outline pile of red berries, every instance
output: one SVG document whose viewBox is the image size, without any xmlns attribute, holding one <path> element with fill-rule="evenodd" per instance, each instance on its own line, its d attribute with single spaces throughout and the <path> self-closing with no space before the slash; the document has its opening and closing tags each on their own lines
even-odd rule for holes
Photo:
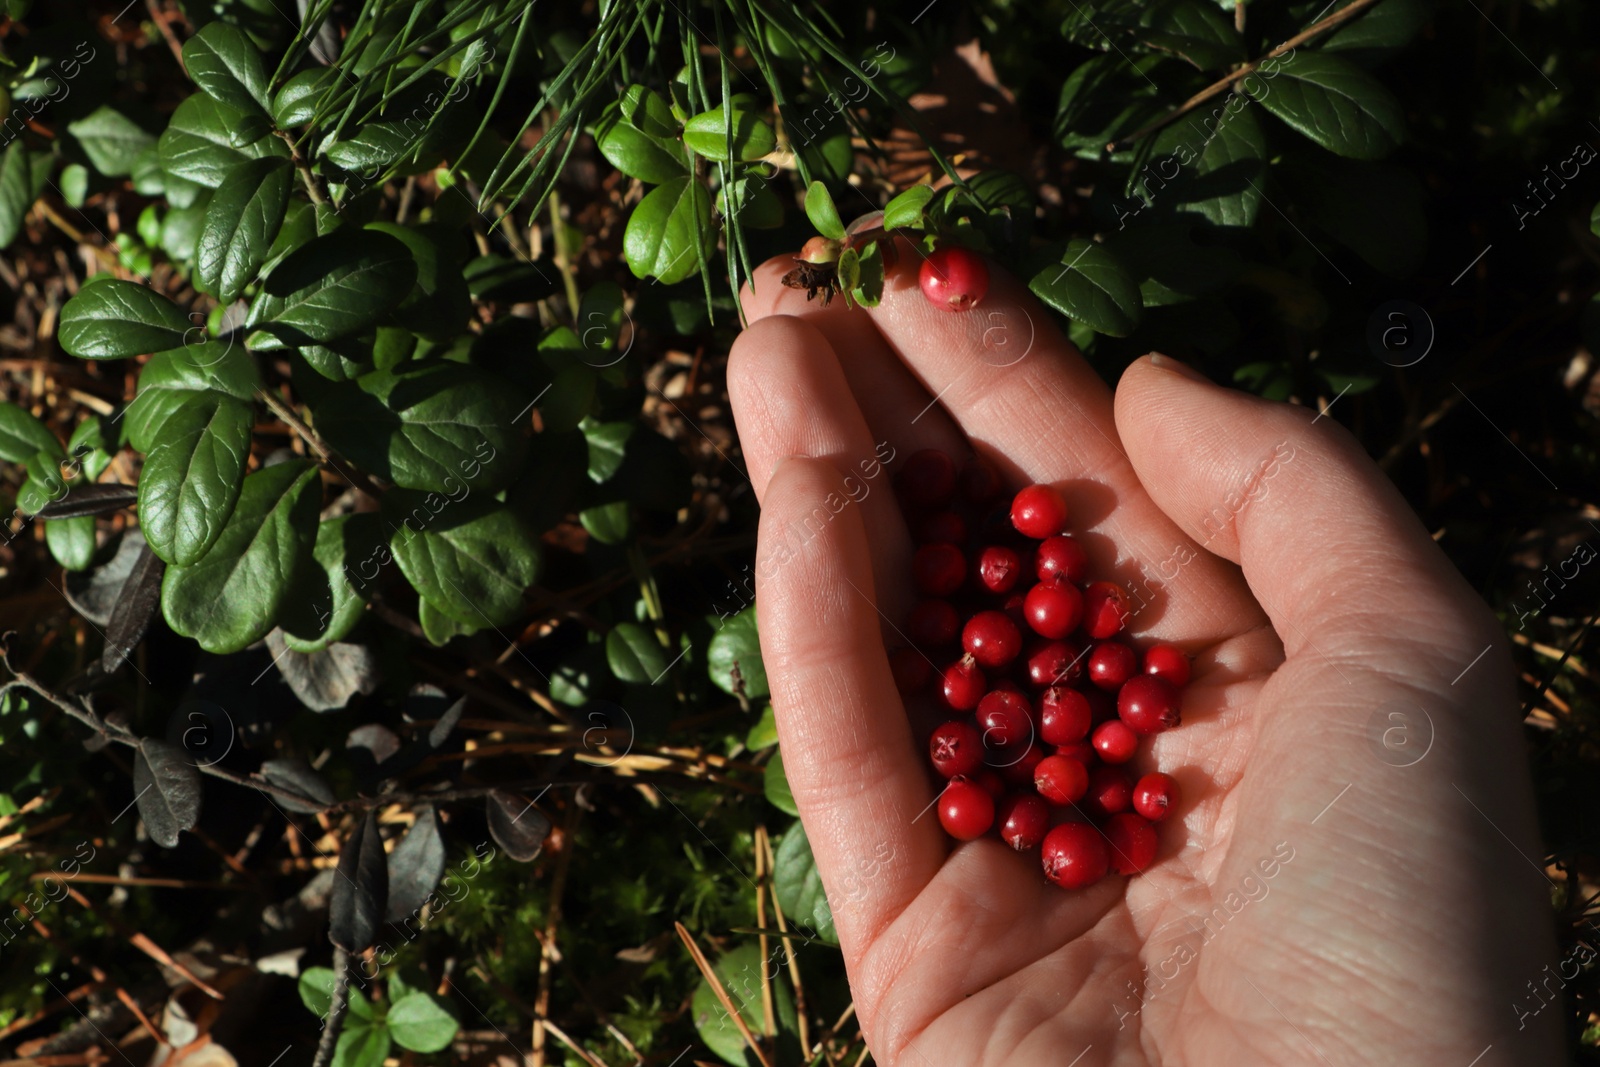
<svg viewBox="0 0 1600 1067">
<path fill-rule="evenodd" d="M 1168 774 L 1150 773 L 1135 780 L 1125 769 L 1142 738 L 1179 725 L 1181 693 L 1191 674 L 1187 655 L 1173 646 L 1155 645 L 1140 652 L 1119 637 L 1130 614 L 1128 596 L 1115 582 L 1089 580 L 1089 559 L 1081 543 L 1065 532 L 1068 509 L 1060 494 L 1046 485 L 1027 486 L 1003 509 L 1003 488 L 995 471 L 978 461 L 960 471 L 948 455 L 928 449 L 910 456 L 896 478 L 897 491 L 918 546 L 911 566 L 920 599 L 906 618 L 904 632 L 914 645 L 890 654 L 896 685 L 906 697 L 928 691 L 952 717 L 933 731 L 928 747 L 933 768 L 948 781 L 937 803 L 939 819 L 950 836 L 965 842 L 993 832 L 1018 851 L 1040 847 L 1045 875 L 1063 888 L 1083 888 L 1113 871 L 1134 874 L 1151 864 L 1158 848 L 1153 824 L 1169 816 L 1179 803 L 1178 785 Z"/>
</svg>

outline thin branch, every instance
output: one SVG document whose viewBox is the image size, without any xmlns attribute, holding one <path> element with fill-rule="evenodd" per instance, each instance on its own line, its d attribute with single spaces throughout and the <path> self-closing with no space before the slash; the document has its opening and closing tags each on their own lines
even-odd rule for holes
<svg viewBox="0 0 1600 1067">
<path fill-rule="evenodd" d="M 328 199 L 325 190 L 322 189 L 320 181 L 312 171 L 306 159 L 300 153 L 291 134 L 282 130 L 273 130 L 274 134 L 285 142 L 291 154 L 291 162 L 300 174 L 304 186 L 312 202 L 317 205 L 326 204 Z"/>
<path fill-rule="evenodd" d="M 173 31 L 167 16 L 161 9 L 160 0 L 146 0 L 146 6 L 151 16 L 151 20 L 155 23 L 169 47 L 181 71 L 187 75 L 187 71 L 182 54 L 182 46 Z"/>
<path fill-rule="evenodd" d="M 317 1048 L 312 1067 L 326 1067 L 331 1062 L 342 1027 L 348 1006 L 349 966 L 349 952 L 336 945 L 333 960 L 335 977 L 329 1011 L 324 1021 L 322 1034 Z"/>
<path fill-rule="evenodd" d="M 682 923 L 675 921 L 674 925 L 677 933 L 688 949 L 697 967 L 702 973 L 723 1007 L 756 1057 L 762 1067 L 773 1067 L 760 1043 L 755 1039 L 738 1008 L 734 1005 L 721 980 L 707 960 L 693 936 Z"/>
<path fill-rule="evenodd" d="M 257 394 L 264 404 L 314 451 L 322 462 L 348 481 L 352 486 L 376 500 L 382 498 L 382 491 L 362 472 L 351 467 L 325 444 L 310 426 L 303 421 L 293 409 L 274 393 L 266 389 L 259 389 Z"/>
<path fill-rule="evenodd" d="M 1352 3 L 1277 46 L 1261 58 L 1247 63 L 1202 90 L 1162 117 L 1125 137 L 1108 143 L 1104 148 L 1109 154 L 1163 128 L 1256 71 L 1261 64 L 1295 48 L 1299 45 L 1344 22 L 1379 2 L 1379 0 L 1355 0 Z"/>
</svg>

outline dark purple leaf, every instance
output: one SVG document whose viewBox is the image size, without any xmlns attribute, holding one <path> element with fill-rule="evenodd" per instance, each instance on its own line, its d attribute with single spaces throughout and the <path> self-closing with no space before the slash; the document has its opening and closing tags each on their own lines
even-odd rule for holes
<svg viewBox="0 0 1600 1067">
<path fill-rule="evenodd" d="M 201 777 L 188 755 L 182 748 L 160 740 L 145 738 L 140 742 L 135 755 L 133 782 L 138 809 L 151 839 L 163 847 L 176 847 L 180 831 L 191 829 L 197 823 L 201 801 Z"/>
<path fill-rule="evenodd" d="M 533 802 L 519 794 L 497 789 L 490 792 L 486 798 L 486 811 L 488 824 L 492 837 L 515 862 L 530 862 L 538 856 L 551 829 L 551 823 L 545 815 L 533 806 Z"/>
<path fill-rule="evenodd" d="M 71 488 L 70 492 L 60 500 L 47 505 L 35 514 L 36 519 L 60 519 L 107 514 L 133 505 L 137 500 L 137 487 L 116 483 L 92 483 Z"/>
<path fill-rule="evenodd" d="M 416 822 L 389 855 L 388 870 L 390 891 L 386 919 L 391 922 L 397 922 L 417 912 L 442 877 L 446 863 L 445 849 L 439 832 L 437 817 L 432 805 L 422 805 L 416 811 Z"/>
<path fill-rule="evenodd" d="M 152 552 L 147 544 L 142 544 L 140 554 L 123 586 L 107 627 L 106 640 L 101 659 L 102 668 L 108 673 L 117 670 L 138 645 L 148 628 L 159 603 L 165 564 Z"/>
<path fill-rule="evenodd" d="M 273 802 L 290 811 L 305 814 L 313 814 L 333 804 L 336 798 L 332 789 L 324 779 L 312 769 L 303 757 L 265 760 L 260 769 L 260 776 L 273 786 L 292 792 L 307 799 L 300 801 L 292 800 L 277 794 L 268 794 Z"/>
<path fill-rule="evenodd" d="M 334 945 L 354 955 L 362 953 L 374 943 L 386 909 L 388 891 L 387 862 L 375 813 L 369 810 L 362 821 L 346 841 L 340 855 L 330 899 L 330 939 Z"/>
</svg>

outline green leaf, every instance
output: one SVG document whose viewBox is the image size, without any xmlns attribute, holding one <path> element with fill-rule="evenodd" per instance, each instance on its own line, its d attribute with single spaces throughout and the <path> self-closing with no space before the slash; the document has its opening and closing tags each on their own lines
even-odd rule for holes
<svg viewBox="0 0 1600 1067">
<path fill-rule="evenodd" d="M 775 713 L 770 703 L 764 706 L 759 719 L 746 733 L 745 746 L 752 751 L 764 750 L 778 743 Z"/>
<path fill-rule="evenodd" d="M 145 537 L 155 554 L 170 564 L 187 565 L 199 561 L 221 535 L 240 492 L 249 453 L 252 419 L 249 403 L 209 390 L 181 392 L 182 403 L 163 421 L 158 441 L 147 455 L 139 481 L 139 514 Z"/>
<path fill-rule="evenodd" d="M 288 648 L 305 653 L 320 651 L 348 636 L 362 618 L 371 590 L 371 582 L 377 577 L 384 558 L 383 533 L 378 514 L 367 512 L 323 521 L 319 526 L 312 556 L 317 566 L 309 572 L 303 595 L 298 598 L 280 622 Z"/>
<path fill-rule="evenodd" d="M 275 122 L 281 130 L 311 122 L 324 93 L 337 82 L 339 71 L 338 66 L 310 68 L 295 74 L 279 89 L 272 103 L 272 111 Z"/>
<path fill-rule="evenodd" d="M 402 572 L 414 588 L 443 613 L 461 623 L 476 626 L 506 624 L 521 611 L 523 591 L 537 580 L 542 556 L 536 538 L 509 508 L 481 495 L 454 501 L 442 496 L 395 490 L 385 495 L 382 512 L 394 531 L 391 548 Z"/>
<path fill-rule="evenodd" d="M 671 179 L 650 192 L 635 208 L 628 221 L 623 238 L 624 256 L 636 278 L 655 277 L 665 285 L 678 282 L 696 273 L 702 260 L 709 260 L 714 251 L 715 226 L 712 217 L 710 195 L 692 176 Z"/>
<path fill-rule="evenodd" d="M 461 363 L 446 362 L 397 371 L 375 370 L 329 388 L 313 405 L 316 427 L 328 443 L 362 467 L 403 488 L 473 494 L 495 492 L 513 479 L 526 449 L 526 439 L 514 424 L 524 399 L 493 376 Z"/>
<path fill-rule="evenodd" d="M 906 228 L 921 228 L 923 221 L 924 210 L 935 192 L 931 185 L 921 184 L 913 186 L 891 199 L 884 209 L 883 227 L 887 230 Z"/>
<path fill-rule="evenodd" d="M 366 229 L 394 237 L 410 250 L 417 269 L 415 286 L 394 312 L 395 321 L 425 338 L 446 341 L 461 332 L 471 314 L 471 296 L 463 273 L 451 257 L 447 255 L 435 235 L 441 238 L 446 236 L 432 228 L 427 229 L 387 222 L 376 222 L 367 224 Z"/>
<path fill-rule="evenodd" d="M 729 161 L 728 142 L 728 126 L 731 121 L 733 159 L 746 162 L 762 159 L 776 148 L 776 139 L 772 127 L 749 112 L 734 109 L 730 119 L 721 106 L 690 118 L 684 125 L 683 140 L 696 154 L 711 160 Z"/>
<path fill-rule="evenodd" d="M 343 170 L 362 174 L 370 180 L 378 176 L 373 172 L 387 167 L 418 145 L 417 135 L 399 123 L 378 121 L 365 124 L 355 131 L 353 135 L 330 146 L 324 155 Z"/>
<path fill-rule="evenodd" d="M 88 569 L 92 562 L 95 550 L 95 520 L 93 516 L 78 517 L 48 520 L 44 525 L 47 545 L 53 557 L 67 570 L 80 571 Z"/>
<path fill-rule="evenodd" d="M 588 444 L 588 475 L 593 482 L 602 484 L 610 479 L 622 465 L 628 443 L 638 424 L 632 420 L 603 423 L 591 418 L 580 424 Z"/>
<path fill-rule="evenodd" d="M 25 409 L 11 401 L 0 401 L 0 461 L 12 463 L 24 463 L 38 453 L 49 453 L 61 460 L 67 456 L 60 443 L 44 424 Z"/>
<path fill-rule="evenodd" d="M 171 350 L 183 346 L 185 334 L 194 326 L 170 300 L 143 284 L 115 279 L 100 279 L 87 284 L 63 307 L 57 333 L 60 346 L 70 354 L 81 358 L 113 359 Z"/>
<path fill-rule="evenodd" d="M 1431 17 L 1431 0 L 1384 0 L 1315 42 L 1316 49 L 1323 52 L 1337 52 L 1356 62 L 1369 63 L 1384 59 L 1410 42 Z"/>
<path fill-rule="evenodd" d="M 764 959 L 756 942 L 748 941 L 717 959 L 713 968 L 735 1009 L 751 1033 L 758 1034 L 764 1030 L 763 971 L 767 972 L 774 1001 L 774 1022 L 781 1033 L 792 1033 L 797 1029 L 798 1021 L 792 994 L 782 972 L 781 958 Z M 735 1021 L 729 1014 L 706 979 L 702 978 L 692 998 L 691 1009 L 698 1034 L 710 1050 L 733 1067 L 745 1067 L 749 1063 L 748 1048 Z"/>
<path fill-rule="evenodd" d="M 268 77 L 259 51 L 244 32 L 230 23 L 218 20 L 208 23 L 184 44 L 182 51 L 183 64 L 190 77 L 202 91 L 221 103 L 243 114 L 268 119 Z"/>
<path fill-rule="evenodd" d="M 1059 264 L 1049 266 L 1034 275 L 1028 288 L 1051 306 L 1102 334 L 1117 337 L 1127 336 L 1137 326 L 1142 308 L 1139 287 L 1112 253 L 1102 245 L 1083 239 L 1076 239 L 1068 245 Z"/>
<path fill-rule="evenodd" d="M 16 495 L 16 508 L 25 515 L 34 515 L 47 506 L 64 498 L 71 491 L 66 481 L 61 475 L 61 460 L 51 452 L 42 451 L 29 458 L 25 463 L 26 479 Z"/>
<path fill-rule="evenodd" d="M 459 1029 L 459 1024 L 433 997 L 421 992 L 414 992 L 397 999 L 388 1010 L 386 1021 L 395 1041 L 404 1048 L 419 1052 L 436 1052 L 448 1047 Z"/>
<path fill-rule="evenodd" d="M 1144 9 L 1141 14 L 1138 38 L 1151 47 L 1176 54 L 1202 70 L 1214 70 L 1245 59 L 1245 48 L 1230 19 L 1224 18 L 1210 0 L 1169 0 L 1169 2 Z"/>
<path fill-rule="evenodd" d="M 625 543 L 631 534 L 631 510 L 626 499 L 583 509 L 578 514 L 579 521 L 589 535 L 602 544 L 617 545 Z"/>
<path fill-rule="evenodd" d="M 444 613 L 425 598 L 420 598 L 418 604 L 418 619 L 426 639 L 436 647 L 441 647 L 457 636 L 468 636 L 484 628 L 483 624 L 473 625 L 459 622 Z"/>
<path fill-rule="evenodd" d="M 612 106 L 597 123 L 594 129 L 596 145 L 606 160 L 624 174 L 654 184 L 663 183 L 684 175 L 688 172 L 675 132 L 665 137 L 651 135 L 627 120 L 617 106 Z M 670 112 L 666 112 L 663 118 L 651 127 L 672 123 Z M 660 97 L 651 92 L 649 96 L 660 102 Z M 665 112 L 666 105 L 662 101 L 659 106 Z"/>
<path fill-rule="evenodd" d="M 649 629 L 637 623 L 625 622 L 614 627 L 606 637 L 606 651 L 608 663 L 615 677 L 624 682 L 647 685 L 656 683 L 668 670 L 669 664 L 660 642 Z"/>
<path fill-rule="evenodd" d="M 387 1025 L 368 1023 L 359 1025 L 357 1020 L 352 1019 L 347 1022 L 337 1041 L 330 1067 L 381 1067 L 388 1055 L 391 1044 L 391 1034 Z M 352 1005 L 356 993 L 352 990 Z"/>
<path fill-rule="evenodd" d="M 21 139 L 11 141 L 0 161 L 0 249 L 9 246 L 22 231 L 25 218 L 35 200 L 32 189 L 31 166 L 26 148 Z"/>
<path fill-rule="evenodd" d="M 707 661 L 710 678 L 719 688 L 731 695 L 738 695 L 739 689 L 735 682 L 735 667 L 742 681 L 744 694 L 751 699 L 764 698 L 770 694 L 760 648 L 755 608 L 752 604 L 727 620 L 711 639 L 707 653 Z"/>
<path fill-rule="evenodd" d="M 835 240 L 843 240 L 846 235 L 844 226 L 826 186 L 821 181 L 812 181 L 807 190 L 804 203 L 806 213 L 812 224 L 822 236 Z"/>
<path fill-rule="evenodd" d="M 105 104 L 79 120 L 68 125 L 67 130 L 79 143 L 95 169 L 107 177 L 123 177 L 132 173 L 134 161 L 141 152 L 157 143 L 156 136 L 145 130 L 122 112 Z"/>
<path fill-rule="evenodd" d="M 312 967 L 301 973 L 297 985 L 297 990 L 302 1001 L 311 1012 L 320 1018 L 326 1017 L 331 1009 L 333 987 L 337 978 L 336 972 L 329 968 L 321 967 Z M 350 994 L 352 999 L 360 994 L 359 990 L 351 989 Z"/>
<path fill-rule="evenodd" d="M 315 343 L 324 344 L 371 327 L 407 297 L 416 278 L 416 265 L 408 247 L 388 234 L 347 226 L 312 240 L 287 256 L 268 276 L 252 306 L 245 326 L 253 331 L 246 342 L 254 350 L 273 350 Z"/>
<path fill-rule="evenodd" d="M 853 248 L 846 248 L 841 253 L 836 263 L 836 267 L 838 282 L 842 291 L 848 294 L 860 284 L 861 276 L 860 252 Z"/>
<path fill-rule="evenodd" d="M 1130 227 L 1110 235 L 1105 242 L 1133 278 L 1139 280 L 1143 306 L 1146 310 L 1188 301 L 1230 283 L 1239 272 L 1241 263 L 1238 253 L 1224 245 L 1197 245 L 1190 235 L 1190 227 L 1182 224 L 1154 224 Z"/>
<path fill-rule="evenodd" d="M 830 944 L 837 944 L 837 934 L 833 924 L 831 911 L 804 828 L 798 821 L 785 834 L 774 855 L 773 887 L 778 903 L 788 921 L 801 927 L 802 931 Z"/>
<path fill-rule="evenodd" d="M 769 802 L 786 813 L 798 816 L 799 812 L 785 774 L 783 763 L 783 756 L 781 748 L 766 766 L 764 774 L 764 793 Z"/>
<path fill-rule="evenodd" d="M 211 197 L 211 190 L 201 190 L 201 194 L 193 205 L 186 208 L 173 208 L 164 215 L 157 245 L 172 259 L 179 262 L 186 262 L 193 259 L 204 224 Z"/>
<path fill-rule="evenodd" d="M 222 304 L 233 303 L 255 279 L 268 254 L 285 215 L 293 182 L 293 169 L 287 160 L 270 157 L 247 161 L 232 169 L 212 196 L 197 243 L 197 268 L 200 278 Z"/>
<path fill-rule="evenodd" d="M 161 600 L 163 616 L 175 633 L 195 639 L 205 651 L 221 654 L 239 651 L 265 636 L 273 627 L 299 569 L 310 560 L 321 506 L 318 469 L 306 461 L 290 461 L 256 471 L 245 478 L 235 509 L 208 553 L 195 564 L 168 567 L 163 580 Z"/>
<path fill-rule="evenodd" d="M 1157 177 L 1165 177 L 1174 163 L 1178 169 L 1171 190 L 1179 205 L 1179 216 L 1192 215 L 1218 226 L 1246 228 L 1254 224 L 1261 202 L 1260 185 L 1265 168 L 1267 150 L 1265 136 L 1247 98 L 1232 94 L 1204 120 L 1194 114 L 1160 132 L 1153 147 L 1153 155 L 1161 159 L 1174 158 L 1165 168 L 1157 165 Z M 1166 195 L 1164 189 L 1153 194 L 1158 197 Z"/>
<path fill-rule="evenodd" d="M 759 178 L 739 178 L 719 192 L 718 205 L 724 216 L 735 217 L 742 226 L 758 229 L 770 229 L 782 226 L 784 219 L 783 203 L 767 182 Z"/>
<path fill-rule="evenodd" d="M 1405 138 L 1405 121 L 1401 105 L 1380 82 L 1356 65 L 1337 56 L 1311 51 L 1299 51 L 1286 60 L 1277 60 L 1276 76 L 1266 80 L 1262 71 L 1241 81 L 1240 87 L 1290 127 L 1336 154 L 1358 159 L 1378 159 L 1390 153 Z"/>
<path fill-rule="evenodd" d="M 157 144 L 163 172 L 212 189 L 220 185 L 232 168 L 249 159 L 271 156 L 289 157 L 288 147 L 277 137 L 261 138 L 237 148 L 238 131 L 246 126 L 246 115 L 197 92 L 184 100 L 173 113 Z"/>
</svg>

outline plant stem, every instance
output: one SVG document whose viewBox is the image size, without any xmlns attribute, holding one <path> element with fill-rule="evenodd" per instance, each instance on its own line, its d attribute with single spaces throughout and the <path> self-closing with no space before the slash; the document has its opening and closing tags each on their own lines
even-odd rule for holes
<svg viewBox="0 0 1600 1067">
<path fill-rule="evenodd" d="M 564 228 L 561 216 L 561 202 L 558 192 L 552 184 L 548 199 L 554 261 L 561 273 L 567 297 L 569 316 L 576 322 L 579 309 L 580 298 L 574 268 L 565 251 Z M 581 332 L 582 323 L 578 324 Z"/>
<path fill-rule="evenodd" d="M 352 486 L 376 500 L 381 499 L 382 491 L 363 473 L 350 467 L 321 441 L 320 437 L 279 397 L 268 389 L 260 389 L 257 394 L 262 401 L 274 414 L 307 443 L 322 462 L 346 479 Z"/>
<path fill-rule="evenodd" d="M 1163 128 L 1256 71 L 1265 62 L 1293 49 L 1308 40 L 1348 20 L 1380 0 L 1355 0 L 1352 3 L 1277 46 L 1261 58 L 1246 63 L 1193 96 L 1167 114 L 1125 137 L 1109 142 L 1104 148 L 1110 154 Z"/>
<path fill-rule="evenodd" d="M 335 946 L 333 963 L 335 975 L 330 1006 L 316 1052 L 312 1067 L 327 1067 L 333 1056 L 348 1006 L 349 966 L 349 954 L 345 949 Z"/>
<path fill-rule="evenodd" d="M 274 129 L 273 133 L 285 142 L 291 152 L 291 161 L 298 171 L 309 196 L 314 204 L 321 205 L 327 202 L 326 194 L 317 178 L 310 169 L 308 162 L 300 153 L 293 138 L 288 132 Z"/>
</svg>

